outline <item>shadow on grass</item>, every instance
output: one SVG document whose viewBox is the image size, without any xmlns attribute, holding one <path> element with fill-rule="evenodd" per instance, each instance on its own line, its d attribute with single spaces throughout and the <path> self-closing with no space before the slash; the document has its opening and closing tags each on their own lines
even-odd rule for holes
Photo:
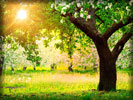
<svg viewBox="0 0 133 100">
<path fill-rule="evenodd" d="M 94 70 L 74 70 L 75 73 L 86 74 L 84 73 L 94 74 L 98 72 Z"/>
<path fill-rule="evenodd" d="M 130 92 L 132 91 L 124 90 L 118 90 L 115 92 L 112 91 L 112 92 L 97 91 L 92 89 L 92 90 L 85 91 L 71 92 L 64 93 L 58 92 L 54 92 L 46 93 L 46 92 L 38 94 L 34 93 L 30 94 L 17 94 L 9 95 L 3 94 L 5 95 L 0 96 L 0 100 L 132 100 L 132 94 Z"/>
<path fill-rule="evenodd" d="M 3 71 L 3 74 L 8 75 L 18 74 L 25 73 L 43 73 L 45 72 L 48 73 L 46 72 L 51 73 L 58 73 L 62 74 L 60 73 L 64 74 L 68 74 L 72 73 L 70 74 L 75 73 L 86 74 L 84 73 L 94 74 L 98 72 L 94 70 L 78 70 L 76 69 L 72 72 L 67 71 L 69 70 L 53 70 L 55 71 L 47 70 L 24 70 L 26 71 L 21 70 L 9 71 L 11 70 Z"/>
</svg>

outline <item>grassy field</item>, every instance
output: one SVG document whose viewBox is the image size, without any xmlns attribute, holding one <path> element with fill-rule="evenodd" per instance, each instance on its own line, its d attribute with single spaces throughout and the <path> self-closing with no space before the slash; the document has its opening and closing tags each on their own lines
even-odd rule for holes
<svg viewBox="0 0 133 100">
<path fill-rule="evenodd" d="M 7 71 L 3 74 L 3 88 L 1 88 L 3 91 L 3 96 L 0 97 L 0 100 L 133 100 L 132 95 L 130 90 L 131 88 L 131 74 L 127 71 L 118 71 L 117 74 L 117 91 L 115 92 L 106 92 L 100 91 L 100 92 L 96 90 L 99 80 L 99 74 L 91 71 L 81 71 L 69 72 L 66 70 L 56 70 L 58 71 L 43 70 L 31 71 L 33 70 L 24 71 L 18 70 L 20 71 L 13 71 L 15 72 Z"/>
</svg>

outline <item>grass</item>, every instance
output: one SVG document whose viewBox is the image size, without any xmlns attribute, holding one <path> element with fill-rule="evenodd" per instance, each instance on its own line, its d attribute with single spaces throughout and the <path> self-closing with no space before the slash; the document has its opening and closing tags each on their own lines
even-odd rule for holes
<svg viewBox="0 0 133 100">
<path fill-rule="evenodd" d="M 69 72 L 66 70 L 59 70 L 55 71 L 45 70 L 31 71 L 33 70 L 21 71 L 16 71 L 12 73 L 12 72 L 8 70 L 9 71 L 5 71 L 3 75 L 3 87 L 5 88 L 1 88 L 3 91 L 3 96 L 1 96 L 0 100 L 131 100 L 133 99 L 132 96 L 130 88 L 131 88 L 130 79 L 131 81 L 131 74 L 128 73 L 130 72 L 125 73 L 127 72 L 118 71 L 117 76 L 117 91 L 115 92 L 106 92 L 100 91 L 100 92 L 96 90 L 99 80 L 99 74 L 95 72 L 88 71 L 82 72 L 84 71 L 79 71 L 75 70 L 74 72 Z"/>
</svg>

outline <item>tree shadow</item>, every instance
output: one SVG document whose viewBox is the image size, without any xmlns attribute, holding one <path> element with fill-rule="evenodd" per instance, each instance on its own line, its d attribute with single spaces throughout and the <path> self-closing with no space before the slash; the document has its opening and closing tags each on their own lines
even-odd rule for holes
<svg viewBox="0 0 133 100">
<path fill-rule="evenodd" d="M 18 100 L 16 99 L 21 100 L 132 100 L 132 94 L 130 92 L 132 91 L 128 90 L 120 90 L 107 92 L 103 91 L 98 91 L 94 89 L 90 89 L 92 90 L 85 91 L 69 92 L 45 92 L 38 94 L 40 93 L 36 93 L 22 94 L 17 94 L 9 95 L 5 94 L 1 96 L 0 95 L 0 100 Z"/>
</svg>

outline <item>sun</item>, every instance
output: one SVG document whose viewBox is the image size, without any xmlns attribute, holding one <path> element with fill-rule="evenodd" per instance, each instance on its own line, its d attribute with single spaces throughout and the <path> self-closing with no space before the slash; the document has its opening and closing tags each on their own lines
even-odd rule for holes
<svg viewBox="0 0 133 100">
<path fill-rule="evenodd" d="M 17 18 L 21 20 L 25 19 L 27 16 L 27 12 L 26 11 L 21 9 L 22 10 L 19 10 L 17 14 Z"/>
</svg>

